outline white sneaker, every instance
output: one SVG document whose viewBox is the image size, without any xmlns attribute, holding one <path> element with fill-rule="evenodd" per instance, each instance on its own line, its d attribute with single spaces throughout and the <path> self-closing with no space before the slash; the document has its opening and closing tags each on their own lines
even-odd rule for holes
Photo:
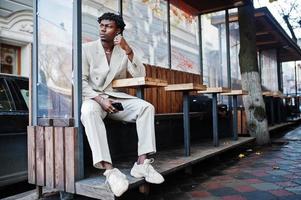
<svg viewBox="0 0 301 200">
<path fill-rule="evenodd" d="M 107 170 L 104 172 L 104 176 L 106 176 L 106 183 L 109 183 L 110 188 L 114 195 L 118 197 L 122 195 L 125 191 L 127 191 L 129 184 L 128 179 L 127 181 L 126 175 L 121 172 L 116 168 L 112 168 L 114 169 Z"/>
<path fill-rule="evenodd" d="M 138 165 L 136 161 L 130 172 L 131 176 L 135 177 L 136 178 L 140 178 L 145 177 L 145 180 L 150 183 L 159 184 L 164 182 L 164 179 L 162 175 L 155 170 L 151 164 L 151 163 L 155 162 L 154 161 L 153 157 L 152 159 L 145 159 L 143 164 Z"/>
</svg>

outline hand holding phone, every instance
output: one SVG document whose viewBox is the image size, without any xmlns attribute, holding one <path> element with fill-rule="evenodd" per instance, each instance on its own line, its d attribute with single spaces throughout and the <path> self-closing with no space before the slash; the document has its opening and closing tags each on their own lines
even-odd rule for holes
<svg viewBox="0 0 301 200">
<path fill-rule="evenodd" d="M 119 102 L 113 102 L 112 105 L 115 109 L 119 111 L 123 111 L 124 109 L 121 103 Z"/>
</svg>

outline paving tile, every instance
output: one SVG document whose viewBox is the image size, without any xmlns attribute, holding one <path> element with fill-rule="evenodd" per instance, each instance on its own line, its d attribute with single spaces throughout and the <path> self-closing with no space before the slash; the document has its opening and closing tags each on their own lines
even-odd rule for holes
<svg viewBox="0 0 301 200">
<path fill-rule="evenodd" d="M 301 199 L 301 195 L 292 195 L 288 196 L 278 197 L 277 200 L 300 200 Z"/>
<path fill-rule="evenodd" d="M 252 184 L 250 185 L 258 190 L 264 191 L 275 190 L 280 189 L 281 187 L 277 185 L 272 183 L 268 183 L 264 182 L 265 183 L 260 183 Z"/>
<path fill-rule="evenodd" d="M 298 184 L 291 181 L 288 181 L 284 182 L 276 182 L 274 183 L 285 188 L 288 187 L 294 187 L 298 186 Z"/>
<path fill-rule="evenodd" d="M 289 187 L 285 189 L 296 194 L 301 194 L 301 186 L 296 186 L 298 187 Z"/>
<path fill-rule="evenodd" d="M 284 196 L 289 196 L 294 194 L 290 192 L 289 192 L 286 190 L 272 190 L 268 192 L 272 193 L 274 195 L 279 197 Z"/>
<path fill-rule="evenodd" d="M 285 176 L 281 176 L 267 175 L 269 176 L 265 176 L 258 178 L 264 182 L 273 182 L 271 183 L 278 182 L 282 182 L 289 181 L 289 178 L 283 177 Z"/>
<path fill-rule="evenodd" d="M 252 179 L 246 179 L 242 180 L 244 181 L 251 184 L 254 183 L 260 183 L 264 182 L 259 179 L 255 178 Z"/>
<path fill-rule="evenodd" d="M 248 200 L 276 200 L 277 198 L 277 197 L 268 192 L 262 191 L 256 191 L 252 192 L 248 192 L 244 193 L 243 194 L 242 196 L 246 198 Z"/>
<path fill-rule="evenodd" d="M 253 187 L 246 185 L 240 185 L 242 186 L 238 186 L 233 189 L 237 190 L 239 192 L 249 192 L 257 190 Z"/>
<path fill-rule="evenodd" d="M 282 170 L 270 170 L 272 171 L 267 171 L 267 173 L 274 175 L 285 175 L 289 174 L 289 172 Z"/>
<path fill-rule="evenodd" d="M 223 185 L 217 182 L 209 182 L 202 184 L 202 188 L 203 186 L 206 190 L 210 190 L 219 188 L 223 187 Z"/>
<path fill-rule="evenodd" d="M 249 173 L 244 172 L 240 172 L 240 173 L 234 175 L 233 177 L 237 179 L 248 179 L 257 178 L 255 176 Z"/>
<path fill-rule="evenodd" d="M 206 191 L 194 191 L 190 192 L 191 197 L 197 198 L 195 197 L 202 198 L 212 196 L 211 193 L 210 193 Z"/>
<path fill-rule="evenodd" d="M 292 181 L 300 185 L 301 185 L 301 178 L 296 178 L 298 179 L 293 179 Z"/>
<path fill-rule="evenodd" d="M 229 196 L 224 196 L 220 199 L 225 200 L 245 200 L 247 199 L 240 195 L 227 195 Z"/>
<path fill-rule="evenodd" d="M 236 195 L 240 193 L 238 192 L 232 188 L 230 187 L 223 187 L 221 188 L 210 190 L 209 189 L 210 193 L 211 193 L 215 196 L 223 196 L 232 195 Z"/>
</svg>

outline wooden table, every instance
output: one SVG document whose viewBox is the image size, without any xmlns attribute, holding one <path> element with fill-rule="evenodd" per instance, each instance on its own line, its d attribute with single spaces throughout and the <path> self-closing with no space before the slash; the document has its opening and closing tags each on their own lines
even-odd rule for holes
<svg viewBox="0 0 301 200">
<path fill-rule="evenodd" d="M 218 117 L 217 100 L 217 94 L 227 92 L 231 91 L 230 90 L 229 88 L 221 87 L 210 87 L 205 90 L 201 91 L 198 91 L 198 93 L 203 94 L 211 94 L 212 96 L 212 111 L 213 135 L 213 142 L 214 146 L 218 146 L 219 145 L 218 132 Z"/>
<path fill-rule="evenodd" d="M 163 87 L 167 86 L 168 85 L 166 80 L 152 78 L 146 77 L 139 77 L 135 78 L 119 79 L 113 81 L 112 83 L 112 87 L 115 88 L 135 88 L 137 91 L 136 96 L 142 99 L 144 99 L 144 88 Z"/>
<path fill-rule="evenodd" d="M 189 92 L 192 91 L 206 90 L 206 86 L 204 85 L 192 83 L 185 83 L 183 84 L 172 84 L 165 87 L 165 90 L 168 91 L 182 92 L 183 94 L 183 115 L 184 135 L 184 144 L 185 156 L 189 156 L 190 154 L 190 127 L 189 108 Z"/>
<path fill-rule="evenodd" d="M 248 93 L 247 91 L 243 90 L 231 90 L 231 91 L 226 93 L 222 93 L 222 95 L 228 96 L 232 96 L 233 100 L 233 131 L 232 129 L 233 133 L 233 140 L 237 140 L 238 138 L 238 133 L 237 116 L 237 97 L 243 95 L 247 95 Z"/>
</svg>

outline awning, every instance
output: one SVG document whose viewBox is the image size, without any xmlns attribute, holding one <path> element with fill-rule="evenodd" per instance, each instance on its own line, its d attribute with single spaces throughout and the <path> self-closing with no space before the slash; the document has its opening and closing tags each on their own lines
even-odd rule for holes
<svg viewBox="0 0 301 200">
<path fill-rule="evenodd" d="M 245 5 L 246 3 L 250 3 L 252 1 L 248 0 L 170 0 L 170 3 L 184 11 L 193 15 L 197 15 L 212 12 L 233 8 Z"/>
</svg>

